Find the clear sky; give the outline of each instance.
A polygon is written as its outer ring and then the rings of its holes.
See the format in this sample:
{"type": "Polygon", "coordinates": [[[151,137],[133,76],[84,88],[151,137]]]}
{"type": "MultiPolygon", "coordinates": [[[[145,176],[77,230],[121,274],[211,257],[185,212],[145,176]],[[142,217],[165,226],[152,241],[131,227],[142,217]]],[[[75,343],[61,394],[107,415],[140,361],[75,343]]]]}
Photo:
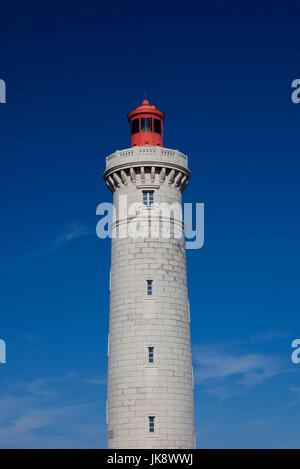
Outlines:
{"type": "Polygon", "coordinates": [[[187,252],[195,385],[195,418],[198,448],[299,447],[300,421],[300,365],[291,364],[291,340],[300,337],[299,304],[299,168],[300,147],[299,134],[300,106],[291,102],[291,81],[300,77],[299,60],[300,5],[298,1],[170,0],[146,2],[55,1],[47,3],[27,0],[1,3],[0,78],[7,82],[7,104],[0,104],[1,199],[0,262],[0,337],[7,342],[7,365],[0,364],[0,447],[20,448],[37,447],[101,448],[105,446],[106,357],[108,328],[110,241],[96,238],[96,206],[112,198],[102,178],[106,155],[129,146],[129,129],[125,114],[141,103],[146,87],[148,99],[166,113],[164,145],[188,154],[192,178],[183,198],[187,202],[205,202],[205,245],[201,250],[187,252]]]}

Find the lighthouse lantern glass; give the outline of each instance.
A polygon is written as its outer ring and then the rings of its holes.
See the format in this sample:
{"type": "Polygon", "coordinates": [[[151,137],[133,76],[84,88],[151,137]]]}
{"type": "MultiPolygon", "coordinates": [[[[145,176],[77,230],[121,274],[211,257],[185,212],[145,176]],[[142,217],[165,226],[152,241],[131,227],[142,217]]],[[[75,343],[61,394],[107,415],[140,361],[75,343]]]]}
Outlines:
{"type": "Polygon", "coordinates": [[[154,119],[154,132],[160,134],[161,134],[161,121],[158,119],[154,119]]]}
{"type": "Polygon", "coordinates": [[[152,127],[151,122],[152,124],[152,119],[148,117],[142,117],[141,120],[141,131],[144,132],[150,132],[152,131],[152,127]]]}
{"type": "Polygon", "coordinates": [[[139,119],[133,119],[132,122],[131,128],[132,134],[138,133],[139,131],[139,119]]]}

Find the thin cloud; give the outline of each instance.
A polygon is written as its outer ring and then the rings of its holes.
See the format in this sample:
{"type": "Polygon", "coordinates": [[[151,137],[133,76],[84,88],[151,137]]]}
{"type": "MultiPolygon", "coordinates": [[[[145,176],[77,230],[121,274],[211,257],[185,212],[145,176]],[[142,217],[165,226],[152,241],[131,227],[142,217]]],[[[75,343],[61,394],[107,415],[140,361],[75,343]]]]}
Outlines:
{"type": "Polygon", "coordinates": [[[54,240],[54,245],[57,248],[61,247],[61,246],[70,242],[76,239],[93,234],[94,234],[95,230],[91,230],[87,225],[75,223],[70,225],[54,240]]]}
{"type": "Polygon", "coordinates": [[[11,390],[10,395],[3,395],[0,399],[0,448],[99,448],[104,446],[106,429],[105,424],[105,407],[101,401],[89,401],[89,393],[85,394],[85,389],[81,390],[81,395],[75,398],[72,391],[72,383],[66,386],[67,382],[74,380],[74,387],[79,378],[73,372],[61,377],[55,378],[39,378],[26,383],[21,387],[19,382],[17,387],[11,390]],[[20,389],[24,390],[20,397],[20,389]]]}
{"type": "Polygon", "coordinates": [[[293,387],[293,386],[289,388],[291,392],[296,393],[297,397],[293,400],[286,403],[275,409],[274,413],[278,413],[286,410],[297,405],[300,405],[300,388],[298,387],[293,387]]]}
{"type": "Polygon", "coordinates": [[[38,402],[29,399],[27,400],[15,398],[10,400],[9,411],[9,417],[0,411],[1,422],[0,427],[0,440],[2,448],[7,448],[11,447],[18,448],[76,448],[81,445],[80,439],[84,433],[85,439],[85,444],[97,447],[96,437],[101,433],[101,429],[100,418],[97,426],[96,418],[92,419],[92,425],[87,424],[93,414],[95,403],[87,403],[75,405],[70,405],[52,406],[48,408],[38,407],[38,402]],[[50,426],[55,428],[59,431],[47,435],[42,432],[50,426]],[[85,431],[81,434],[80,425],[85,421],[85,431]],[[64,430],[64,437],[60,437],[62,427],[64,430]],[[87,432],[89,427],[91,427],[91,431],[87,432]]]}
{"type": "Polygon", "coordinates": [[[47,387],[49,380],[41,379],[37,379],[28,383],[26,390],[28,394],[29,394],[42,397],[47,399],[55,397],[57,394],[57,390],[50,389],[47,387]]]}
{"type": "Polygon", "coordinates": [[[30,245],[26,251],[21,253],[14,253],[15,257],[7,260],[0,264],[0,267],[5,267],[9,265],[19,264],[21,262],[28,262],[51,254],[73,241],[77,239],[95,234],[95,230],[85,224],[75,222],[69,224],[63,228],[60,229],[59,233],[46,234],[42,237],[41,235],[36,239],[29,241],[30,245]]]}
{"type": "Polygon", "coordinates": [[[107,384],[107,380],[101,377],[94,377],[92,378],[88,378],[83,381],[88,384],[99,385],[105,385],[107,384]]]}
{"type": "Polygon", "coordinates": [[[300,387],[291,387],[290,389],[291,391],[299,394],[299,398],[300,396],[300,387]]]}
{"type": "Polygon", "coordinates": [[[264,333],[261,333],[255,334],[249,337],[248,341],[252,343],[270,341],[274,341],[279,339],[284,338],[290,337],[291,334],[289,333],[277,330],[271,330],[264,333]]]}
{"type": "Polygon", "coordinates": [[[283,372],[282,362],[278,357],[259,353],[248,353],[244,354],[236,353],[229,353],[222,347],[206,346],[208,347],[196,347],[194,352],[195,368],[195,378],[196,382],[201,384],[203,390],[209,394],[222,399],[239,394],[262,383],[283,372]]]}

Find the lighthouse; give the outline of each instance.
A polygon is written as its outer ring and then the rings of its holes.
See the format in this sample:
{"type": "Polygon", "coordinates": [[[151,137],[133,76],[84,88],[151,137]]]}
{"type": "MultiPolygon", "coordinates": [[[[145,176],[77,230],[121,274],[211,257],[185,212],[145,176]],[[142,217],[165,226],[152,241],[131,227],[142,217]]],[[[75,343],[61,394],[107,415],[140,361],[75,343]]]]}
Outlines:
{"type": "Polygon", "coordinates": [[[106,158],[106,168],[103,176],[109,189],[113,194],[115,216],[112,225],[109,328],[108,341],[108,381],[106,411],[108,448],[149,448],[182,449],[195,448],[193,387],[193,372],[191,355],[190,316],[187,283],[184,227],[181,215],[182,195],[190,176],[187,157],[182,152],[163,147],[163,133],[164,113],[145,99],[140,106],[128,113],[131,144],[130,148],[116,151],[106,158]]]}

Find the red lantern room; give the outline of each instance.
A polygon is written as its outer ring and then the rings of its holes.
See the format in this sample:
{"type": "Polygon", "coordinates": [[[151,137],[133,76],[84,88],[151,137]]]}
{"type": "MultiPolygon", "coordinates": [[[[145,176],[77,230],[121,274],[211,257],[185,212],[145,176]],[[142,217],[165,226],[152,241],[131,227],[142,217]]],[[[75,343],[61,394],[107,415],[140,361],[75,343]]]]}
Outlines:
{"type": "Polygon", "coordinates": [[[140,106],[128,113],[127,116],[130,124],[131,134],[131,147],[148,145],[155,146],[163,146],[163,127],[164,113],[158,110],[155,105],[150,105],[148,100],[145,99],[140,106]]]}

